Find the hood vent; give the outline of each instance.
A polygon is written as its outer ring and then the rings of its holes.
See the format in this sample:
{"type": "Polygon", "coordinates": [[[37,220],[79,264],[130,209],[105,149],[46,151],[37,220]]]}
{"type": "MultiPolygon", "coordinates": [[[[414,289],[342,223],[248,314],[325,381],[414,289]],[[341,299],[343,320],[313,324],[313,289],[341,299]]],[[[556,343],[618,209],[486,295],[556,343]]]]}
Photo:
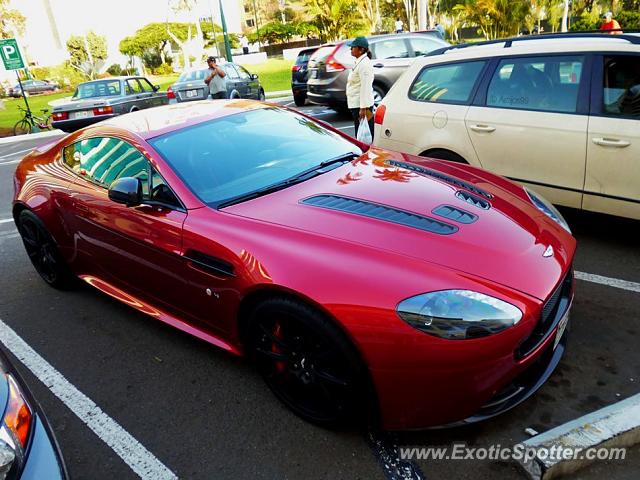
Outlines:
{"type": "Polygon", "coordinates": [[[487,199],[493,198],[493,195],[478,187],[470,183],[447,174],[434,170],[429,169],[415,164],[394,160],[388,160],[386,163],[392,166],[408,169],[417,173],[429,176],[453,185],[459,188],[463,188],[478,195],[487,199]]]}
{"type": "Polygon", "coordinates": [[[462,200],[479,208],[486,210],[490,209],[490,203],[482,198],[476,196],[460,190],[455,193],[456,197],[462,200]]]}
{"type": "Polygon", "coordinates": [[[464,224],[470,224],[475,222],[478,218],[478,216],[474,214],[450,205],[442,205],[432,210],[432,213],[439,216],[464,224]]]}
{"type": "Polygon", "coordinates": [[[446,235],[452,234],[458,231],[458,227],[440,221],[432,218],[386,206],[366,201],[333,195],[318,195],[302,200],[302,204],[358,215],[405,226],[437,234],[446,235]]]}

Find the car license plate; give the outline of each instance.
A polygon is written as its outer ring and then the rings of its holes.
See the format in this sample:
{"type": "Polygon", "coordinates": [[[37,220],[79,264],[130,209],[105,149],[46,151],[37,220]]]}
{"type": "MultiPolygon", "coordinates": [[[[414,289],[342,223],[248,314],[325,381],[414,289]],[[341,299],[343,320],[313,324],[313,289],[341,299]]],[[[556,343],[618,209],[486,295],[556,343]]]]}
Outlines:
{"type": "Polygon", "coordinates": [[[314,79],[318,77],[318,71],[316,70],[311,70],[310,73],[310,77],[314,79]]]}
{"type": "Polygon", "coordinates": [[[185,94],[186,97],[189,98],[193,98],[197,96],[198,96],[198,90],[187,90],[185,94]]]}
{"type": "Polygon", "coordinates": [[[569,311],[568,309],[564,316],[560,321],[555,336],[553,349],[556,350],[555,349],[559,343],[564,333],[569,320],[569,311]]]}
{"type": "Polygon", "coordinates": [[[73,118],[78,119],[87,118],[89,115],[89,111],[85,111],[80,111],[74,112],[73,117],[73,118]]]}

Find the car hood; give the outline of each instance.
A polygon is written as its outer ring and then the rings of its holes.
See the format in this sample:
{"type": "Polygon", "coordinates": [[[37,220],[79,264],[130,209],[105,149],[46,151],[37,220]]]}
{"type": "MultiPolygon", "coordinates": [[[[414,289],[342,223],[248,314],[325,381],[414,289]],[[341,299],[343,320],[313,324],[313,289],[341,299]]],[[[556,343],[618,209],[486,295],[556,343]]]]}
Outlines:
{"type": "Polygon", "coordinates": [[[543,300],[547,298],[570,266],[575,249],[575,241],[572,236],[532,205],[522,188],[501,178],[475,168],[373,148],[361,157],[341,167],[302,183],[262,197],[224,208],[225,212],[308,231],[372,247],[394,254],[409,256],[457,270],[467,276],[489,280],[543,300]],[[455,212],[449,218],[433,213],[444,206],[440,214],[445,215],[454,208],[472,215],[455,212]],[[478,207],[484,202],[489,205],[488,209],[478,207]]]}

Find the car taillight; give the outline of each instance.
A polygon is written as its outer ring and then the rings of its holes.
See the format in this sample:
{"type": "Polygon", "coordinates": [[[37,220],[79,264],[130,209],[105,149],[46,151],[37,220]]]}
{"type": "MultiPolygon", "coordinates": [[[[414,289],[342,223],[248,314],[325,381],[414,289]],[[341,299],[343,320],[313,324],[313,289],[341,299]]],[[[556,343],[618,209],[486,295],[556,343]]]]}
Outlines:
{"type": "Polygon", "coordinates": [[[338,72],[343,71],[346,69],[341,63],[337,62],[334,58],[330,57],[327,59],[326,66],[326,71],[329,72],[338,72]]]}
{"type": "Polygon", "coordinates": [[[383,123],[386,110],[386,106],[384,105],[379,105],[376,110],[374,119],[374,123],[377,124],[382,125],[383,123]]]}
{"type": "Polygon", "coordinates": [[[55,120],[67,120],[69,117],[69,113],[67,112],[54,112],[52,115],[52,119],[55,120]]]}
{"type": "Polygon", "coordinates": [[[296,72],[300,70],[301,67],[298,65],[296,65],[294,64],[291,69],[292,72],[296,72]]]}
{"type": "Polygon", "coordinates": [[[172,87],[168,87],[167,90],[167,95],[168,99],[174,99],[176,98],[175,94],[171,88],[172,87]]]}
{"type": "Polygon", "coordinates": [[[103,107],[99,107],[93,108],[93,112],[94,116],[104,115],[113,113],[113,108],[110,106],[105,106],[103,107]]]}

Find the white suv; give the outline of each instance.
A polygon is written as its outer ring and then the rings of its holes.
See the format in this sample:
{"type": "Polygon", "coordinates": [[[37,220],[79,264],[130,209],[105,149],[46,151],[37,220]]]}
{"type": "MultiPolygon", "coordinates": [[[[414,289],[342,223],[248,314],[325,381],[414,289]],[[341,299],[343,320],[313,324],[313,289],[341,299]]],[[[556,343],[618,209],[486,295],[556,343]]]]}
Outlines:
{"type": "Polygon", "coordinates": [[[393,86],[376,112],[375,145],[411,154],[464,162],[487,169],[532,187],[557,204],[632,218],[640,219],[640,34],[611,35],[593,34],[563,34],[518,38],[445,48],[417,60],[393,86]]]}

